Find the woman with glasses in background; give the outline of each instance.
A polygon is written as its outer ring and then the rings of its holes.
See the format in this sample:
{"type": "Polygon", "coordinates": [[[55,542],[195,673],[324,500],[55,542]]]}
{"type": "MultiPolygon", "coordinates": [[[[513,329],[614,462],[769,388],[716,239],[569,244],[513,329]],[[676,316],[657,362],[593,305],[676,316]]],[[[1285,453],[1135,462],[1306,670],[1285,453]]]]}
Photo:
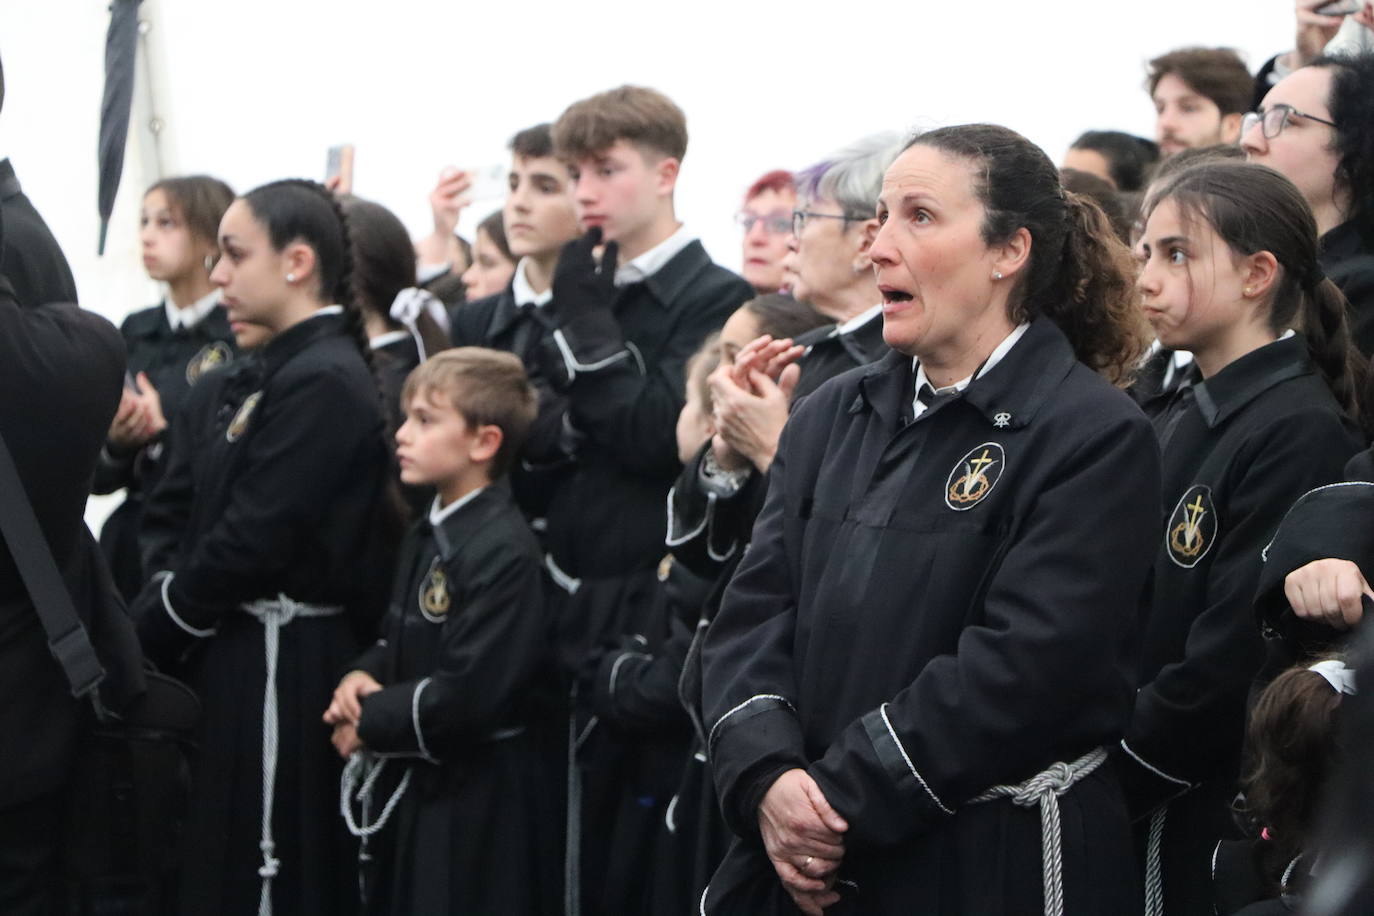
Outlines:
{"type": "Polygon", "coordinates": [[[736,221],[744,232],[742,256],[742,276],[760,295],[775,293],[783,286],[783,260],[787,253],[792,229],[792,214],[796,201],[795,181],[791,173],[784,170],[773,170],[760,177],[747,191],[742,209],[736,215],[736,221]]]}
{"type": "Polygon", "coordinates": [[[1324,56],[1288,75],[1269,90],[1259,111],[1248,114],[1242,122],[1241,143],[1250,161],[1270,166],[1285,175],[1298,187],[1314,213],[1321,238],[1321,268],[1349,299],[1352,332],[1360,352],[1367,356],[1374,352],[1374,54],[1324,56]]]}

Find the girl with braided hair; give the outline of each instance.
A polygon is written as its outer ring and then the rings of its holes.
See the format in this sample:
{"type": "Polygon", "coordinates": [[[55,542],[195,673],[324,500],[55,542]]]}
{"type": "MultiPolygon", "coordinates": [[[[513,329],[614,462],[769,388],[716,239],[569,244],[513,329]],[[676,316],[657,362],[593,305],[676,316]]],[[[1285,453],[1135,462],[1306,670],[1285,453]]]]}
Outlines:
{"type": "Polygon", "coordinates": [[[396,530],[387,496],[390,467],[383,406],[372,370],[364,322],[351,294],[351,247],[347,221],[332,195],[314,182],[290,180],[267,184],[234,201],[219,224],[220,259],[213,272],[237,343],[250,355],[195,386],[186,416],[199,419],[173,429],[168,470],[147,509],[146,569],[159,571],[133,605],[147,657],[184,677],[201,695],[200,754],[194,775],[178,912],[201,914],[339,914],[357,911],[356,889],[348,879],[355,851],[337,814],[338,762],[317,712],[328,703],[338,673],[374,630],[385,596],[396,530]]]}
{"type": "Polygon", "coordinates": [[[1346,299],[1320,269],[1317,224],[1298,187],[1274,170],[1251,163],[1211,161],[1183,169],[1152,192],[1142,244],[1144,263],[1138,282],[1144,312],[1164,347],[1192,352],[1195,360],[1181,388],[1145,403],[1161,445],[1164,486],[1150,606],[1146,616],[1132,720],[1115,754],[1142,861],[1147,914],[1211,914],[1210,861],[1218,841],[1235,833],[1229,805],[1239,786],[1247,698],[1266,663],[1266,647],[1253,613],[1253,589],[1264,565],[1263,551],[1292,501],[1308,489],[1340,479],[1342,466],[1360,447],[1357,395],[1364,370],[1346,321],[1346,299]]]}

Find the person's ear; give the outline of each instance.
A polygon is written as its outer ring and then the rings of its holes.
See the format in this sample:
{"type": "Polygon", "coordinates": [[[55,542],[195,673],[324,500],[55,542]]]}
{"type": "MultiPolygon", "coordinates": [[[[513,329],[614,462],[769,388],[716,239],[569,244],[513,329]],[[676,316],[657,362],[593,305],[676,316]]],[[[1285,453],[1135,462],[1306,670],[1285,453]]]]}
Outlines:
{"type": "Polygon", "coordinates": [[[859,234],[859,247],[852,263],[852,267],[855,273],[870,270],[873,266],[870,254],[871,248],[880,228],[880,223],[875,217],[856,224],[854,228],[859,234]]]}
{"type": "Polygon", "coordinates": [[[1015,275],[1028,267],[1031,254],[1033,241],[1029,231],[1024,227],[1020,227],[1007,242],[1002,244],[992,265],[993,274],[1011,280],[1015,275]]]}
{"type": "MultiPolygon", "coordinates": [[[[292,242],[285,247],[281,253],[281,265],[284,278],[292,287],[310,289],[314,286],[318,287],[319,279],[317,275],[317,257],[313,248],[302,242],[292,242]]],[[[319,295],[322,300],[332,300],[333,292],[320,290],[319,295]]]]}
{"type": "Polygon", "coordinates": [[[1279,265],[1274,255],[1268,251],[1260,251],[1246,258],[1242,266],[1243,284],[1242,294],[1246,299],[1262,300],[1271,293],[1278,281],[1279,275],[1279,265]]]}
{"type": "Polygon", "coordinates": [[[473,443],[469,449],[469,458],[474,463],[482,463],[489,462],[494,459],[504,439],[503,433],[499,426],[489,424],[478,427],[473,443]]]}
{"type": "Polygon", "coordinates": [[[1232,113],[1221,116],[1221,136],[1223,144],[1233,144],[1238,142],[1240,135],[1240,129],[1243,118],[1243,113],[1232,113]]]}
{"type": "Polygon", "coordinates": [[[654,167],[656,178],[656,190],[659,196],[672,196],[680,171],[680,160],[673,157],[664,157],[658,161],[654,167]]]}

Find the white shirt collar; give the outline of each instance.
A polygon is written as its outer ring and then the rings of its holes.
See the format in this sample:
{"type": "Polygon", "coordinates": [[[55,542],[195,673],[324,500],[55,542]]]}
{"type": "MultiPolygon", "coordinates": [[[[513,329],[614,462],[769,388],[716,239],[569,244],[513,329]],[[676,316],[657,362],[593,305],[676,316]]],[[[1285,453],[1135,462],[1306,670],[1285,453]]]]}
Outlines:
{"type": "Polygon", "coordinates": [[[660,270],[674,257],[693,242],[697,238],[683,224],[676,231],[662,242],[635,258],[619,267],[616,272],[615,285],[620,286],[645,280],[660,270]]]}
{"type": "Polygon", "coordinates": [[[332,304],[327,306],[321,307],[304,320],[308,320],[328,315],[342,315],[344,311],[343,306],[338,304],[332,304]]]}
{"type": "Polygon", "coordinates": [[[541,308],[553,299],[552,284],[542,293],[536,293],[533,289],[526,276],[526,272],[529,262],[529,257],[521,259],[518,263],[512,281],[512,291],[515,303],[519,306],[530,304],[541,308]]]}
{"type": "Polygon", "coordinates": [[[397,342],[407,339],[411,336],[409,332],[404,330],[397,330],[388,332],[369,338],[369,346],[373,351],[390,345],[397,342]]]}
{"type": "MultiPolygon", "coordinates": [[[[1029,322],[1020,325],[1007,335],[989,356],[977,373],[947,386],[940,388],[931,387],[935,394],[963,391],[974,379],[982,377],[1004,358],[1021,338],[1029,327],[1029,322]]],[[[919,392],[923,385],[930,384],[925,372],[918,359],[913,358],[914,378],[914,392],[919,392]]],[[[919,417],[926,409],[927,405],[921,402],[919,397],[913,396],[913,417],[919,417]]]]}
{"type": "Polygon", "coordinates": [[[445,507],[441,507],[440,498],[436,496],[431,506],[428,518],[431,525],[437,527],[462,507],[469,503],[487,487],[482,486],[466,494],[445,507]]]}
{"type": "Polygon", "coordinates": [[[882,309],[882,304],[880,303],[836,326],[831,333],[831,336],[838,336],[854,332],[865,325],[880,314],[882,309]]]}
{"type": "Polygon", "coordinates": [[[203,321],[214,309],[219,303],[220,289],[216,289],[185,308],[179,308],[168,298],[164,300],[164,306],[170,327],[174,331],[184,328],[189,329],[193,328],[203,321]]]}

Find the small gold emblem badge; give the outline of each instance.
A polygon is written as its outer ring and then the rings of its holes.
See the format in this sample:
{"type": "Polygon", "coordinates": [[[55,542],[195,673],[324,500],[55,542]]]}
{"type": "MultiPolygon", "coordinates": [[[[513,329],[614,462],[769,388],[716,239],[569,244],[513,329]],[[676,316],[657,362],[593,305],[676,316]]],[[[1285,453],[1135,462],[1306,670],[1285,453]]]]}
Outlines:
{"type": "Polygon", "coordinates": [[[1217,536],[1217,517],[1210,488],[1203,485],[1194,485],[1188,489],[1180,499],[1168,522],[1166,533],[1166,548],[1172,561],[1183,568],[1192,568],[1208,553],[1217,536]]]}
{"type": "Polygon", "coordinates": [[[989,442],[977,446],[956,462],[948,477],[945,492],[945,501],[950,508],[960,512],[970,509],[988,496],[999,481],[1005,466],[1005,451],[999,443],[989,442]]]}
{"type": "Polygon", "coordinates": [[[188,385],[194,385],[204,373],[232,361],[233,355],[232,351],[228,345],[222,341],[215,341],[203,347],[188,363],[185,372],[185,377],[188,385]]]}
{"type": "Polygon", "coordinates": [[[446,574],[440,565],[440,557],[434,557],[419,594],[419,607],[425,618],[435,623],[442,622],[450,610],[451,602],[446,574]]]}

